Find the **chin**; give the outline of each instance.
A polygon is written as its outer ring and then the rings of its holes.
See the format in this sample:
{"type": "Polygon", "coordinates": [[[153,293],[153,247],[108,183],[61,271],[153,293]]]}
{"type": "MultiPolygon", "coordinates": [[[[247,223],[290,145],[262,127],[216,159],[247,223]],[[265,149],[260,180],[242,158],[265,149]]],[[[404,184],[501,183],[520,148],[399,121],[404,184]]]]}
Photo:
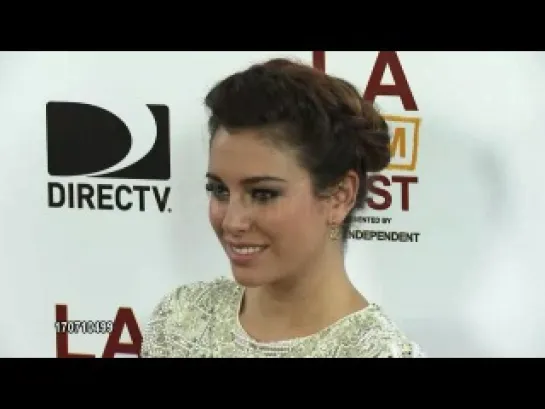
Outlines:
{"type": "Polygon", "coordinates": [[[250,268],[241,268],[236,266],[232,266],[232,274],[235,281],[240,285],[244,287],[251,288],[259,287],[269,282],[269,280],[264,280],[258,269],[250,268]]]}

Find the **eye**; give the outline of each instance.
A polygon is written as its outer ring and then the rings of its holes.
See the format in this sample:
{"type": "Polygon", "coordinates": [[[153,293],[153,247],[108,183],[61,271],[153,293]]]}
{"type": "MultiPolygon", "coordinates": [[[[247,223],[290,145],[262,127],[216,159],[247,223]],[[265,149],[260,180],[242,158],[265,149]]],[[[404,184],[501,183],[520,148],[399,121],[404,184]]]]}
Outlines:
{"type": "Polygon", "coordinates": [[[267,189],[255,189],[252,191],[252,195],[253,199],[259,203],[265,203],[270,201],[273,200],[278,197],[280,193],[278,191],[267,189]]]}
{"type": "Polygon", "coordinates": [[[228,199],[228,190],[222,184],[214,182],[208,182],[205,187],[207,192],[209,193],[215,198],[223,201],[228,199]]]}

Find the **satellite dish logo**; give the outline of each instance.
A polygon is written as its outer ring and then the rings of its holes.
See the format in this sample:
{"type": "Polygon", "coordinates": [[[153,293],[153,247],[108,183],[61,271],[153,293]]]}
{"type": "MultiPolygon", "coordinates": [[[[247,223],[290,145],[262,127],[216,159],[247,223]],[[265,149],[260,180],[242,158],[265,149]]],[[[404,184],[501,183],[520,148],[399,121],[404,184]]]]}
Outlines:
{"type": "Polygon", "coordinates": [[[143,107],[142,112],[120,108],[125,118],[133,117],[132,122],[125,122],[117,115],[101,107],[79,102],[50,101],[46,106],[47,150],[48,174],[56,178],[89,177],[93,182],[84,183],[56,181],[48,183],[48,205],[52,208],[66,208],[96,210],[146,211],[151,206],[155,204],[160,212],[171,211],[167,204],[171,188],[160,183],[169,180],[171,175],[170,154],[170,137],[169,110],[168,106],[151,104],[143,107]],[[133,125],[147,116],[151,119],[148,128],[133,125]],[[158,181],[154,184],[142,184],[142,181],[158,181]],[[128,180],[140,181],[129,185],[128,180]],[[116,180],[123,183],[113,183],[116,180]]]}

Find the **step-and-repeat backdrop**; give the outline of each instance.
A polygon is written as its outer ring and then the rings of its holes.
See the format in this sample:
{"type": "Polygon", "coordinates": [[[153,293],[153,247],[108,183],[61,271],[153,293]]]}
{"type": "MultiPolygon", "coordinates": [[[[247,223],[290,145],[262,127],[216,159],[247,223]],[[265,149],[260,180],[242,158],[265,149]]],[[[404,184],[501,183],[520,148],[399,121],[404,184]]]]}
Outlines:
{"type": "Polygon", "coordinates": [[[207,136],[203,97],[215,81],[252,63],[272,57],[291,57],[325,66],[326,71],[355,83],[367,99],[375,101],[392,126],[392,166],[374,179],[368,209],[359,215],[348,246],[347,267],[359,289],[380,305],[432,356],[545,356],[545,302],[542,297],[545,279],[542,234],[545,223],[545,193],[541,163],[545,146],[542,117],[545,104],[545,53],[423,52],[300,52],[2,52],[0,57],[0,357],[138,357],[145,322],[154,306],[165,293],[180,284],[230,275],[228,263],[209,226],[204,180],[207,162],[207,136]],[[100,321],[97,334],[65,334],[75,328],[57,328],[54,322],[63,320],[100,321]]]}

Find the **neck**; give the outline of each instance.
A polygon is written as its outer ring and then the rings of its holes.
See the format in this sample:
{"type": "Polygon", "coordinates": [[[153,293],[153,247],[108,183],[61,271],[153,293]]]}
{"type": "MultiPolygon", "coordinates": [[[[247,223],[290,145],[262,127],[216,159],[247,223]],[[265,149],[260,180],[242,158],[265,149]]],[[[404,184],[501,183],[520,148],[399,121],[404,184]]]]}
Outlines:
{"type": "Polygon", "coordinates": [[[345,316],[367,306],[367,302],[358,292],[349,280],[345,270],[342,252],[329,250],[322,253],[322,257],[314,259],[311,266],[287,279],[272,284],[246,290],[241,318],[241,322],[246,323],[248,328],[255,328],[254,334],[264,334],[255,338],[262,338],[279,339],[288,337],[309,335],[326,327],[345,316]]]}

